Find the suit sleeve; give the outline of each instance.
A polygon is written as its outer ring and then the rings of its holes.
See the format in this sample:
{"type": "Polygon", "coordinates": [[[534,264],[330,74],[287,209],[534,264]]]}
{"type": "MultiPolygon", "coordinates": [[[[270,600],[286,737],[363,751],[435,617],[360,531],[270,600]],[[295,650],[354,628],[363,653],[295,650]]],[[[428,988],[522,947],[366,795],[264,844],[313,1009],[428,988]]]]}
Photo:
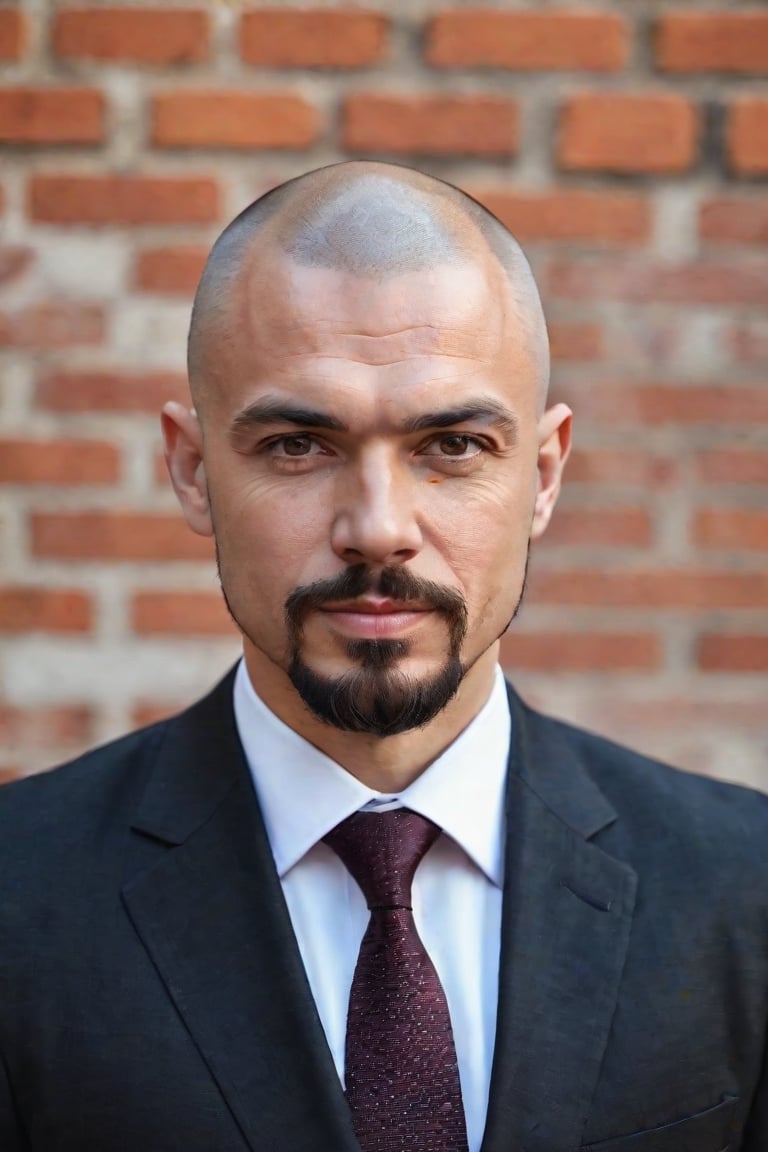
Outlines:
{"type": "Polygon", "coordinates": [[[6,1062],[0,1052],[0,1149],[4,1152],[28,1152],[29,1145],[23,1133],[7,1072],[6,1062]]]}

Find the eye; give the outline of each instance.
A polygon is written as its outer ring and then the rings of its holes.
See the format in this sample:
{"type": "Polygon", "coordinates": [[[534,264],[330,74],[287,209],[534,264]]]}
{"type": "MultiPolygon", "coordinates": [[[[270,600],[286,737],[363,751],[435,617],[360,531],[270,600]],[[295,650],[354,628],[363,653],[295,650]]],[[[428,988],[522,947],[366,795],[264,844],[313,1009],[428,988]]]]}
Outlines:
{"type": "Polygon", "coordinates": [[[282,458],[299,458],[313,455],[322,450],[316,440],[310,434],[295,434],[281,437],[271,442],[268,446],[268,451],[274,456],[282,458]]]}
{"type": "Polygon", "coordinates": [[[468,434],[451,433],[436,438],[427,445],[423,451],[423,455],[460,459],[467,459],[480,454],[484,448],[484,443],[477,438],[468,434]]]}

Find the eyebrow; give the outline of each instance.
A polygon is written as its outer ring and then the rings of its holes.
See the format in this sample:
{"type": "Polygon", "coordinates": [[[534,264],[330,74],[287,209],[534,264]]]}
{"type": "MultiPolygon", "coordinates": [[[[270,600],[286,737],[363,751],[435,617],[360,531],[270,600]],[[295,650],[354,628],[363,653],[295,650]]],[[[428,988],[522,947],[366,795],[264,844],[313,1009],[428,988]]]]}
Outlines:
{"type": "MultiPolygon", "coordinates": [[[[436,428],[446,428],[472,421],[479,421],[489,424],[508,435],[514,441],[518,438],[519,424],[514,413],[495,398],[483,397],[454,407],[430,411],[404,420],[399,426],[399,430],[406,432],[416,432],[436,428]]],[[[290,424],[297,427],[326,429],[331,431],[348,432],[350,427],[339,418],[317,409],[269,398],[252,403],[235,416],[230,429],[234,435],[245,433],[254,427],[278,424],[290,424]]]]}

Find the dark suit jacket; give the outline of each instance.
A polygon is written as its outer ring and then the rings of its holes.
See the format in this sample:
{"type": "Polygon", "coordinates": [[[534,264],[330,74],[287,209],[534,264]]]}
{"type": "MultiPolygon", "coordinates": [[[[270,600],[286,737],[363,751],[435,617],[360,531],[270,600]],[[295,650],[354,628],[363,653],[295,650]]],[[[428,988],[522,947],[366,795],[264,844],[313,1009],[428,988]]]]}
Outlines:
{"type": "MultiPolygon", "coordinates": [[[[349,1115],[308,986],[233,720],[231,675],[210,696],[180,716],[129,736],[52,773],[0,789],[0,1149],[4,1152],[274,1152],[355,1152],[349,1115]]],[[[484,1152],[768,1152],[768,1074],[763,1067],[768,1013],[768,798],[734,787],[688,776],[531,711],[510,691],[513,716],[498,1027],[484,1152]]]]}

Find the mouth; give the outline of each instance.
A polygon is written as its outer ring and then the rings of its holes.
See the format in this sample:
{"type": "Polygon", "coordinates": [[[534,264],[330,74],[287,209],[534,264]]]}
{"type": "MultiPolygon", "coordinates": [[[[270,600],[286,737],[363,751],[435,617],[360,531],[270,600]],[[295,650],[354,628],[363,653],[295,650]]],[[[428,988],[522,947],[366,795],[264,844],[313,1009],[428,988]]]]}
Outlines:
{"type": "Polygon", "coordinates": [[[401,634],[423,621],[435,609],[421,602],[397,602],[389,598],[368,598],[336,602],[325,605],[320,609],[334,628],[345,634],[370,638],[390,638],[401,634]]]}

